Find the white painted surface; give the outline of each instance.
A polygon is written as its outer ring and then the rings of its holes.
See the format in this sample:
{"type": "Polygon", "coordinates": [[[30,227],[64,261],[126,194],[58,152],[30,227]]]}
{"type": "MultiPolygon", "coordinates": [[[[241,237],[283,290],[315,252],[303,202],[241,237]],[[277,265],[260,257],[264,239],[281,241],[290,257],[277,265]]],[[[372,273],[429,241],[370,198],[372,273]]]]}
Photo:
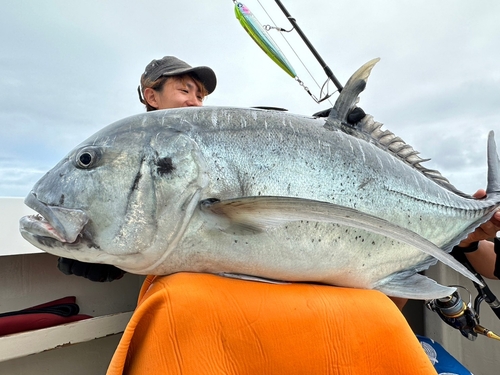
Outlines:
{"type": "Polygon", "coordinates": [[[105,374],[107,367],[117,345],[122,331],[128,320],[131,311],[135,309],[137,297],[144,277],[130,274],[126,274],[122,279],[111,282],[102,283],[92,282],[81,277],[63,275],[57,268],[57,257],[46,253],[0,256],[0,313],[22,309],[68,296],[75,296],[81,313],[90,315],[96,318],[60,326],[0,337],[0,375],[8,375],[83,374],[105,374]]]}
{"type": "Polygon", "coordinates": [[[32,356],[18,358],[0,363],[0,375],[105,375],[109,362],[122,335],[118,334],[74,345],[67,346],[53,350],[49,350],[32,356]]]}
{"type": "Polygon", "coordinates": [[[18,198],[0,197],[0,237],[2,240],[2,244],[0,247],[0,256],[21,254],[38,253],[42,251],[40,250],[23,239],[19,231],[19,220],[22,216],[35,214],[36,213],[24,204],[24,198],[18,198]]]}
{"type": "Polygon", "coordinates": [[[41,353],[45,351],[89,341],[108,336],[118,334],[123,332],[132,315],[132,312],[125,312],[116,314],[103,316],[57,326],[0,337],[0,362],[35,354],[41,353]]]}

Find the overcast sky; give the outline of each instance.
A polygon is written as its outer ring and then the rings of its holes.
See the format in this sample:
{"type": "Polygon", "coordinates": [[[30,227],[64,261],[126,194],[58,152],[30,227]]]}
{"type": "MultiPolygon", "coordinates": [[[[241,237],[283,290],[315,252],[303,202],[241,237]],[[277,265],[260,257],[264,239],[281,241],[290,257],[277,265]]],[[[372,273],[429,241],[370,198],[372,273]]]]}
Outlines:
{"type": "MultiPolygon", "coordinates": [[[[76,145],[105,125],[145,110],[137,99],[136,87],[146,64],[165,55],[175,55],[193,65],[208,65],[216,71],[219,83],[216,91],[206,100],[205,105],[246,107],[263,105],[287,108],[291,113],[310,114],[329,107],[330,103],[316,104],[298,84],[268,58],[247,35],[234,16],[234,3],[230,0],[134,0],[44,0],[17,0],[0,4],[0,196],[26,196],[34,183],[76,145]]],[[[426,166],[438,169],[459,188],[469,193],[486,186],[486,138],[488,131],[499,129],[500,121],[500,1],[432,0],[281,0],[339,80],[344,84],[353,72],[372,58],[380,57],[381,61],[375,66],[359,105],[376,119],[432,160],[426,166]]],[[[322,84],[326,77],[321,68],[295,32],[286,35],[286,41],[278,32],[272,32],[273,38],[280,46],[303,82],[319,95],[315,81],[322,84]],[[289,49],[287,40],[299,56],[289,49]]],[[[273,0],[258,0],[243,1],[263,24],[275,24],[288,29],[290,24],[273,0]]]]}

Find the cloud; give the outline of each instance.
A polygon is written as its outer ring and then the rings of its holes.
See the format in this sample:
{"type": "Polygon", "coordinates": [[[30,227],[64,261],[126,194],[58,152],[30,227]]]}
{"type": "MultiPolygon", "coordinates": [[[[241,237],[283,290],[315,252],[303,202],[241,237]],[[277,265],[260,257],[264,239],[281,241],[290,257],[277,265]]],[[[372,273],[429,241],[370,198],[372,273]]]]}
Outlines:
{"type": "MultiPolygon", "coordinates": [[[[25,195],[26,187],[20,188],[19,181],[31,181],[26,175],[49,169],[76,145],[105,125],[144,110],[137,98],[136,90],[141,72],[150,60],[169,54],[176,55],[195,65],[209,65],[218,73],[218,88],[207,100],[206,105],[256,106],[264,105],[288,108],[292,113],[311,114],[331,106],[336,96],[328,103],[316,104],[296,81],[290,78],[256,46],[236,20],[231,1],[207,1],[182,2],[115,0],[105,1],[89,0],[84,2],[20,0],[12,3],[0,13],[0,42],[6,52],[0,58],[0,166],[2,177],[0,195],[25,195]]],[[[485,135],[500,124],[500,83],[499,52],[495,37],[500,31],[496,16],[500,10],[500,3],[489,0],[480,7],[470,2],[388,1],[341,0],[336,2],[287,0],[286,7],[339,80],[344,83],[357,68],[374,57],[383,58],[374,69],[360,100],[360,106],[418,150],[446,176],[456,178],[466,192],[478,188],[479,174],[484,175],[485,135]]],[[[271,32],[304,83],[318,97],[319,87],[326,78],[323,69],[295,32],[285,34],[286,40],[277,32],[271,32]]],[[[264,11],[256,0],[243,1],[262,23],[291,28],[290,24],[275,4],[264,4],[264,11]]]]}
{"type": "Polygon", "coordinates": [[[0,157],[0,164],[3,168],[0,168],[0,189],[3,193],[2,196],[14,197],[25,196],[27,195],[35,183],[46,173],[45,169],[35,167],[27,165],[22,161],[20,162],[0,157]]]}

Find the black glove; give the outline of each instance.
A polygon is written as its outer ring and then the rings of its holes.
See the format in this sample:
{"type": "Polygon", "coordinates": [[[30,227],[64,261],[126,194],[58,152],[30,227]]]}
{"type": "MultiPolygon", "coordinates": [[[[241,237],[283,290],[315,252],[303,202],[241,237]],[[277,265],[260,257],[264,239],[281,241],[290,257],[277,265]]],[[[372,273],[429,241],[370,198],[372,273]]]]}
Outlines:
{"type": "Polygon", "coordinates": [[[59,257],[58,262],[58,269],[66,275],[74,275],[83,277],[96,282],[108,282],[122,278],[126,272],[114,266],[105,264],[97,264],[81,262],[76,260],[59,257]]]}
{"type": "Polygon", "coordinates": [[[356,107],[348,114],[347,119],[347,121],[348,123],[353,125],[357,123],[363,119],[366,115],[366,114],[363,109],[359,108],[360,107],[356,107]]]}
{"type": "MultiPolygon", "coordinates": [[[[359,108],[360,107],[356,107],[348,114],[347,118],[347,122],[352,125],[353,125],[360,121],[364,118],[366,114],[363,109],[359,108]]],[[[322,110],[312,115],[315,117],[328,117],[330,113],[332,108],[328,108],[330,109],[322,110]]]]}
{"type": "Polygon", "coordinates": [[[494,251],[496,255],[496,258],[494,272],[494,276],[496,276],[499,280],[500,278],[500,241],[496,236],[494,239],[494,251]]]}
{"type": "Polygon", "coordinates": [[[329,108],[315,113],[311,116],[318,117],[328,117],[330,113],[332,108],[329,108]]]}

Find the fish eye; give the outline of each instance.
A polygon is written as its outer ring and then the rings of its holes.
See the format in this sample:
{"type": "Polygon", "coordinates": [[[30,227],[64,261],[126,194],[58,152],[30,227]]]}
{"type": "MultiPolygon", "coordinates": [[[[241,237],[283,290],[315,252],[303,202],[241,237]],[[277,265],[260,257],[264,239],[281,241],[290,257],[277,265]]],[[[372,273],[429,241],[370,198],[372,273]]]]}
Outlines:
{"type": "Polygon", "coordinates": [[[90,153],[86,152],[79,156],[79,163],[83,166],[89,166],[92,161],[92,156],[90,153]]]}
{"type": "Polygon", "coordinates": [[[95,164],[97,158],[97,154],[94,150],[84,149],[77,153],[75,160],[77,168],[86,169],[87,169],[91,167],[95,164]]]}

